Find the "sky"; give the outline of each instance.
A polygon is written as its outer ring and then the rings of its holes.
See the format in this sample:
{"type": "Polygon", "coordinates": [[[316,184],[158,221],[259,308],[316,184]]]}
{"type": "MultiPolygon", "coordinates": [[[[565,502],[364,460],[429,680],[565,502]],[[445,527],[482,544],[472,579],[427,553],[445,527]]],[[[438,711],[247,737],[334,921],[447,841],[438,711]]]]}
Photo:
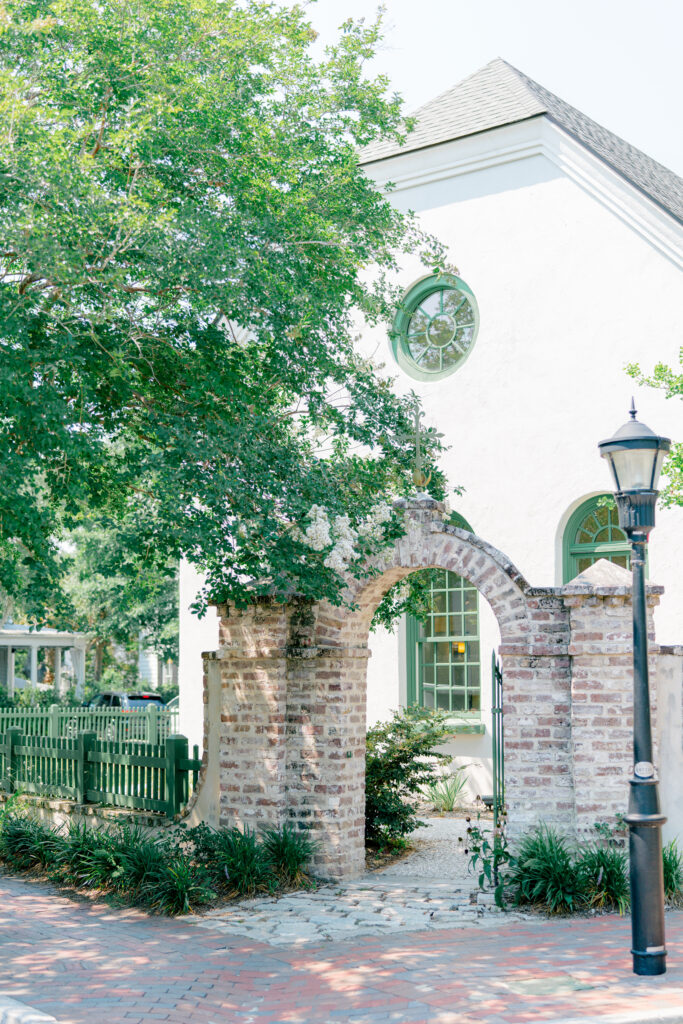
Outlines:
{"type": "MultiPolygon", "coordinates": [[[[683,0],[541,0],[385,0],[385,39],[372,68],[388,76],[392,89],[402,94],[409,112],[499,56],[575,107],[683,177],[683,0]]],[[[348,18],[373,17],[378,5],[360,0],[316,0],[306,11],[322,42],[334,40],[338,26],[348,18]]]]}

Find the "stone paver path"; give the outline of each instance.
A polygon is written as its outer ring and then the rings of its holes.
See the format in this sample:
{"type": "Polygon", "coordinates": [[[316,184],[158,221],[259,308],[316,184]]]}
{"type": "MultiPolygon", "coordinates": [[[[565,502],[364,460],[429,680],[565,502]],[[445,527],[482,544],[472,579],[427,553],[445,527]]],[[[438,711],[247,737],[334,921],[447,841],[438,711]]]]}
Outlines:
{"type": "MultiPolygon", "coordinates": [[[[407,876],[401,880],[372,876],[369,880],[339,886],[327,885],[311,892],[296,892],[277,899],[260,898],[227,905],[200,916],[184,919],[203,927],[243,936],[274,945],[296,945],[361,936],[385,935],[397,932],[499,924],[500,913],[488,895],[476,893],[470,885],[456,890],[450,882],[430,883],[407,876]]],[[[509,921],[525,919],[522,913],[509,913],[503,916],[509,921]]]]}
{"type": "MultiPolygon", "coordinates": [[[[426,825],[411,836],[416,851],[387,868],[369,873],[363,880],[351,884],[319,886],[316,891],[292,893],[278,899],[260,898],[230,904],[191,919],[196,924],[275,945],[300,945],[364,935],[381,935],[404,931],[437,929],[495,924],[500,913],[489,895],[479,893],[475,875],[468,872],[469,858],[462,852],[466,842],[467,820],[463,814],[426,818],[426,825]]],[[[507,920],[522,920],[524,914],[506,914],[507,920]]]]}
{"type": "Polygon", "coordinates": [[[400,931],[299,946],[259,943],[221,929],[148,916],[133,910],[114,910],[102,904],[74,902],[42,884],[11,877],[0,877],[0,992],[55,1016],[61,1024],[256,1024],[518,1024],[533,1021],[591,1021],[606,1014],[611,1021],[683,1021],[683,911],[667,914],[669,973],[661,978],[639,979],[631,975],[629,921],[614,915],[585,919],[556,920],[496,918],[494,927],[471,926],[422,931],[400,931]]]}

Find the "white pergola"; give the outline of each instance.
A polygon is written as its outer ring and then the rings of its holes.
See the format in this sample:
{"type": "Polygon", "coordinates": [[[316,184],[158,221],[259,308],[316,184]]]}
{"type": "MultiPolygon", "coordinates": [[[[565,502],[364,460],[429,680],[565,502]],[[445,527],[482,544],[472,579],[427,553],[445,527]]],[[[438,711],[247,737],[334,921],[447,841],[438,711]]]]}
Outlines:
{"type": "Polygon", "coordinates": [[[36,686],[38,679],[38,652],[41,648],[54,650],[54,689],[57,694],[62,695],[64,691],[64,683],[62,675],[62,657],[65,650],[70,651],[71,660],[74,670],[77,696],[82,695],[85,676],[85,661],[87,638],[84,634],[44,628],[33,629],[27,625],[17,624],[8,619],[0,627],[0,684],[4,685],[8,696],[13,696],[15,687],[15,655],[17,650],[27,649],[29,653],[29,676],[31,685],[36,686]]]}

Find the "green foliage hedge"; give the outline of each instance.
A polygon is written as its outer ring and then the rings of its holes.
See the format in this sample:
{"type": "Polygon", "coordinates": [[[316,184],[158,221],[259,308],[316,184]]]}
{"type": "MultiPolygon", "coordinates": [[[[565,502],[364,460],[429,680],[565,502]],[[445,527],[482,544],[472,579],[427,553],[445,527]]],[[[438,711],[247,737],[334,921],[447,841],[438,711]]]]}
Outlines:
{"type": "Polygon", "coordinates": [[[125,904],[140,906],[159,914],[174,915],[192,912],[222,896],[227,898],[313,885],[306,869],[316,847],[308,835],[289,828],[265,830],[262,834],[234,829],[213,830],[204,825],[161,835],[137,826],[123,825],[108,829],[95,829],[73,822],[66,829],[54,828],[34,818],[9,809],[0,819],[0,859],[9,871],[42,873],[57,883],[81,889],[103,891],[125,904]]]}

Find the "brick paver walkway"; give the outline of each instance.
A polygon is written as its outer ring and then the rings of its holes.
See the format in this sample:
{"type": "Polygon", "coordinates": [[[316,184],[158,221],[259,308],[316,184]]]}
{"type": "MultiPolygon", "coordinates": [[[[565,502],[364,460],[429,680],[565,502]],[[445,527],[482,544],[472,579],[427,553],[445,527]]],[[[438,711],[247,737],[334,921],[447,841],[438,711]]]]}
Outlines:
{"type": "Polygon", "coordinates": [[[290,948],[259,943],[194,924],[149,917],[133,910],[112,910],[102,904],[74,902],[37,883],[3,876],[0,880],[0,992],[53,1015],[63,1024],[151,1024],[158,1021],[190,1024],[466,1024],[575,1020],[606,1013],[633,1019],[664,1019],[678,1010],[683,1022],[683,911],[668,914],[669,974],[658,979],[637,979],[630,973],[629,922],[614,916],[568,920],[538,919],[437,931],[405,932],[290,948]]]}

